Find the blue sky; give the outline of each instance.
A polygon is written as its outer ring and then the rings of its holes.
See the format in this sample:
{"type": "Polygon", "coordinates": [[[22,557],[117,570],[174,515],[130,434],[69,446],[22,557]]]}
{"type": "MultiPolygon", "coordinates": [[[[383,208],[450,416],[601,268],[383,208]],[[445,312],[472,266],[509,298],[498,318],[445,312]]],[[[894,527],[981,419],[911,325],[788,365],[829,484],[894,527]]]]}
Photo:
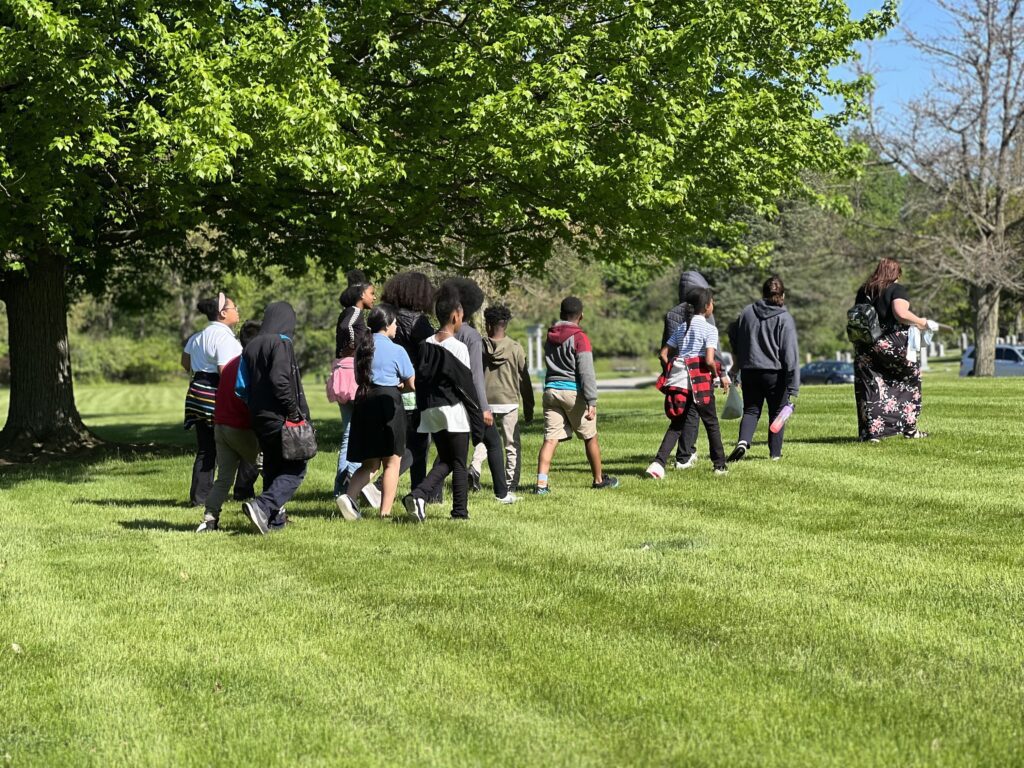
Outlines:
{"type": "MultiPolygon", "coordinates": [[[[875,104],[890,115],[898,113],[900,103],[905,102],[922,93],[931,80],[931,65],[904,41],[900,27],[905,26],[917,34],[927,37],[940,31],[943,25],[948,22],[944,13],[934,0],[903,0],[899,5],[899,24],[886,38],[861,47],[864,62],[875,72],[876,89],[875,104]]],[[[868,11],[880,7],[882,0],[847,0],[853,16],[860,18],[868,11]]]]}

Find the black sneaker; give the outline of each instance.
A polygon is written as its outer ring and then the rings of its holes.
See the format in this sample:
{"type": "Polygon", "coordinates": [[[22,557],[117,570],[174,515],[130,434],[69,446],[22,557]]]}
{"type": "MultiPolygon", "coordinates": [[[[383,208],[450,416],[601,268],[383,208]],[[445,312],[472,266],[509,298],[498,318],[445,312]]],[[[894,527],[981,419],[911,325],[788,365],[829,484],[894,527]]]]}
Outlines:
{"type": "Polygon", "coordinates": [[[260,507],[257,502],[254,500],[245,502],[242,505],[243,511],[257,528],[261,534],[266,535],[269,530],[269,521],[266,513],[260,507]]]}
{"type": "Polygon", "coordinates": [[[213,532],[219,530],[219,522],[217,518],[207,514],[196,530],[197,533],[213,532]]]}
{"type": "Polygon", "coordinates": [[[469,490],[472,492],[477,492],[481,490],[480,475],[472,469],[468,473],[468,480],[469,490]]]}
{"type": "Polygon", "coordinates": [[[604,475],[602,479],[601,483],[594,482],[592,485],[592,489],[613,489],[619,487],[619,480],[614,476],[608,475],[604,475]]]}
{"type": "Polygon", "coordinates": [[[749,447],[746,442],[740,441],[726,459],[727,463],[732,463],[743,459],[749,447]]]}

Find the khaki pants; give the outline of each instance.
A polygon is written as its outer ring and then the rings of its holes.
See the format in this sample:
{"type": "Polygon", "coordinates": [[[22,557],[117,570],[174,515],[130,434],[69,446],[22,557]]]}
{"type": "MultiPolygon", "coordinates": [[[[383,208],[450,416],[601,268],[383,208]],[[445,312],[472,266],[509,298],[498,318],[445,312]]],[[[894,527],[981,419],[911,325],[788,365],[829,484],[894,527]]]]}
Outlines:
{"type": "Polygon", "coordinates": [[[222,506],[227,497],[235,478],[239,463],[243,460],[252,464],[256,463],[260,448],[256,435],[252,430],[235,428],[217,423],[214,427],[217,452],[216,459],[216,478],[205,503],[206,513],[218,518],[222,506]]]}
{"type": "MultiPolygon", "coordinates": [[[[494,413],[495,422],[504,444],[506,460],[505,465],[505,476],[506,482],[510,489],[516,488],[520,479],[521,469],[520,461],[521,443],[518,412],[518,408],[504,414],[494,413]]],[[[473,471],[479,476],[482,469],[482,464],[486,457],[486,446],[482,441],[474,449],[471,466],[473,471]]]]}

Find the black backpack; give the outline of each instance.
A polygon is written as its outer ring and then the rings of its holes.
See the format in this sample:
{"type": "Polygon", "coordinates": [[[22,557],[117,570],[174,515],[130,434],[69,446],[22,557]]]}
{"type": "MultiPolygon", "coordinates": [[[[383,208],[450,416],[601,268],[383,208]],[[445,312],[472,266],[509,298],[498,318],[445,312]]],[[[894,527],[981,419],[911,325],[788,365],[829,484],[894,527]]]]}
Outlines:
{"type": "Polygon", "coordinates": [[[848,310],[847,335],[851,343],[872,346],[883,334],[875,307],[869,303],[858,303],[848,310]]]}

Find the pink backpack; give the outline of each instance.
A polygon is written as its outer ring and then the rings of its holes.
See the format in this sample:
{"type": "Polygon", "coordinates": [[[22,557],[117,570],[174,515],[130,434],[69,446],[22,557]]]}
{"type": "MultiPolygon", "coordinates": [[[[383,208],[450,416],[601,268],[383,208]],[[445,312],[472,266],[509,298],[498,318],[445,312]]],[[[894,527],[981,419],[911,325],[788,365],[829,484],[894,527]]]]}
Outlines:
{"type": "Polygon", "coordinates": [[[326,380],[326,392],[328,401],[345,405],[354,399],[357,388],[354,370],[354,356],[334,360],[332,371],[326,380]]]}

